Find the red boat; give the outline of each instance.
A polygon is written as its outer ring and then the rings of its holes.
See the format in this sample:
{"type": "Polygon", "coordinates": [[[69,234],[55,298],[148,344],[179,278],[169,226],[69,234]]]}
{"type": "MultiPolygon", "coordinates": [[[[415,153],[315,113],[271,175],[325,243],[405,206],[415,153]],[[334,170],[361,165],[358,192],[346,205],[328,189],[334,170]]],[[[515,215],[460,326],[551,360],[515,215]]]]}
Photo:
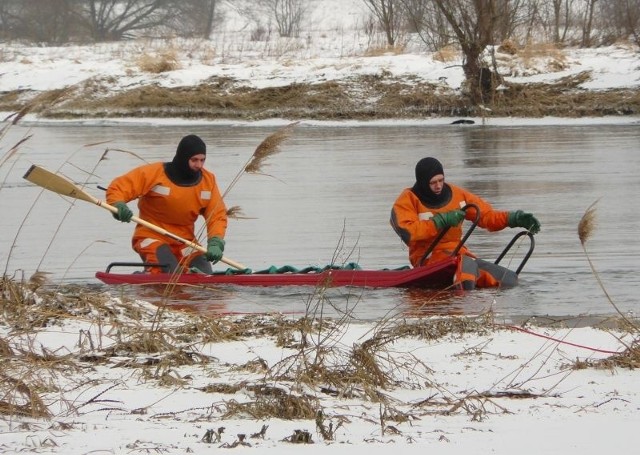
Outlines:
{"type": "MultiPolygon", "coordinates": [[[[312,267],[300,270],[287,266],[277,269],[273,267],[265,271],[253,272],[249,269],[243,270],[230,269],[225,272],[211,274],[193,273],[174,274],[166,273],[111,273],[111,268],[118,266],[157,266],[161,264],[130,263],[122,262],[109,264],[105,272],[97,272],[95,277],[107,284],[114,285],[134,285],[169,284],[207,286],[222,285],[255,286],[318,286],[335,287],[348,286],[378,288],[398,287],[407,288],[430,288],[443,289],[452,285],[459,260],[458,252],[476,226],[479,218],[479,210],[475,206],[477,215],[474,222],[450,257],[440,262],[412,268],[373,270],[363,270],[356,264],[349,264],[343,267],[328,266],[323,268],[312,267]]],[[[533,235],[525,230],[515,235],[494,263],[497,265],[520,237],[527,236],[530,241],[529,249],[514,274],[518,275],[533,252],[534,246],[533,235]]],[[[445,228],[428,248],[423,258],[423,262],[446,232],[445,228]]]]}
{"type": "Polygon", "coordinates": [[[104,283],[112,285],[129,284],[133,285],[170,284],[208,286],[223,285],[254,286],[323,286],[332,287],[349,286],[379,288],[392,287],[446,288],[452,284],[458,260],[455,256],[438,263],[414,268],[374,270],[365,270],[357,268],[325,268],[319,271],[312,269],[308,271],[264,271],[258,272],[244,271],[221,273],[216,273],[209,275],[197,273],[172,274],[166,273],[112,273],[111,268],[117,266],[131,266],[144,264],[126,263],[111,263],[105,272],[97,272],[95,276],[104,283]]]}

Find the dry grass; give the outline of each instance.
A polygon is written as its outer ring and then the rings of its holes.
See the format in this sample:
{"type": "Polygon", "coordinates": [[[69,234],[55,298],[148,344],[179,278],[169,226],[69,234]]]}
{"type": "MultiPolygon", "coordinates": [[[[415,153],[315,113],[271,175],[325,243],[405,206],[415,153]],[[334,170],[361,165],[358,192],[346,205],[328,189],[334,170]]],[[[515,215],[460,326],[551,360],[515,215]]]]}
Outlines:
{"type": "Polygon", "coordinates": [[[140,71],[150,73],[156,74],[175,70],[180,68],[180,64],[178,58],[178,50],[170,48],[155,54],[144,54],[137,58],[136,63],[140,71]]]}
{"type": "Polygon", "coordinates": [[[37,381],[32,381],[26,382],[19,378],[15,378],[7,374],[0,372],[0,415],[39,418],[48,418],[52,416],[44,403],[39,393],[39,389],[43,388],[42,384],[37,381]]]}
{"type": "Polygon", "coordinates": [[[595,267],[595,264],[593,263],[587,250],[587,242],[594,233],[596,226],[596,205],[598,201],[596,201],[589,206],[583,215],[578,225],[578,236],[584,252],[594,276],[608,301],[626,324],[628,329],[632,329],[635,333],[640,333],[640,328],[632,321],[620,310],[608,292],[605,285],[595,267]]]}
{"type": "Polygon", "coordinates": [[[250,418],[258,420],[265,420],[271,418],[279,418],[288,420],[301,419],[311,419],[315,418],[316,412],[319,407],[319,403],[317,399],[308,395],[296,395],[282,388],[263,385],[249,386],[248,390],[254,394],[255,399],[251,401],[239,402],[233,399],[226,402],[226,410],[222,416],[223,419],[234,418],[250,418]]]}
{"type": "Polygon", "coordinates": [[[551,61],[550,65],[555,66],[559,70],[565,67],[566,57],[563,51],[552,43],[529,43],[522,48],[517,50],[517,55],[524,61],[525,65],[530,65],[535,59],[546,59],[551,61]]]}
{"type": "MultiPolygon", "coordinates": [[[[271,118],[348,119],[419,118],[427,116],[462,116],[489,115],[478,112],[465,96],[442,85],[426,83],[417,78],[397,78],[386,71],[376,75],[355,77],[341,81],[329,81],[316,84],[293,84],[281,87],[251,88],[229,78],[214,78],[198,86],[167,88],[156,86],[141,87],[112,94],[109,80],[88,81],[70,90],[38,95],[38,114],[50,118],[153,117],[216,118],[254,120],[271,118]],[[45,102],[49,96],[54,102],[45,102]]],[[[570,117],[614,115],[639,115],[640,90],[630,89],[592,92],[579,89],[579,84],[591,77],[587,72],[548,84],[508,84],[508,89],[497,94],[493,102],[490,115],[500,117],[509,116],[530,117],[547,116],[570,117]]],[[[29,105],[35,94],[10,92],[0,95],[0,110],[17,111],[29,105]]]]}
{"type": "Polygon", "coordinates": [[[364,57],[373,57],[387,55],[400,55],[406,53],[406,44],[397,44],[393,46],[372,46],[368,48],[364,53],[364,57]]]}
{"type": "MultiPolygon", "coordinates": [[[[211,319],[191,314],[170,313],[134,303],[114,301],[104,294],[96,295],[73,288],[58,288],[54,291],[34,287],[28,283],[5,279],[2,284],[2,311],[8,324],[18,333],[32,333],[40,328],[55,325],[69,319],[88,318],[106,337],[97,338],[81,331],[79,342],[80,352],[61,357],[46,353],[18,350],[9,340],[1,340],[0,349],[11,358],[13,367],[2,369],[9,380],[4,380],[6,399],[2,409],[11,414],[21,415],[28,412],[46,416],[46,407],[41,408],[36,391],[41,386],[28,384],[20,371],[29,368],[38,370],[60,368],[71,371],[70,365],[78,361],[94,364],[111,363],[113,368],[132,368],[140,371],[141,380],[154,381],[161,387],[184,386],[189,382],[175,372],[182,365],[205,364],[216,360],[200,353],[193,347],[205,343],[217,343],[252,336],[258,337],[271,336],[278,342],[298,349],[296,354],[270,367],[262,360],[239,366],[248,373],[264,375],[262,380],[223,387],[213,385],[206,391],[233,394],[241,388],[252,393],[255,399],[243,402],[232,399],[226,402],[225,417],[244,416],[259,419],[270,417],[294,419],[311,419],[316,417],[319,406],[315,398],[293,391],[299,383],[322,388],[326,393],[344,396],[365,396],[377,401],[383,399],[378,389],[387,387],[397,381],[391,371],[404,368],[384,352],[384,341],[364,343],[347,350],[331,345],[341,326],[335,322],[304,318],[298,319],[249,317],[236,319],[211,319]],[[27,390],[32,401],[26,403],[27,390]]],[[[417,369],[413,361],[411,370],[417,369]]]]}
{"type": "Polygon", "coordinates": [[[562,79],[553,85],[545,84],[505,84],[508,88],[496,96],[492,108],[492,115],[498,112],[505,116],[538,117],[549,115],[561,117],[583,117],[611,115],[615,116],[636,115],[640,112],[640,90],[614,90],[589,93],[578,88],[580,83],[590,79],[590,74],[586,72],[562,79]]]}
{"type": "Polygon", "coordinates": [[[587,359],[574,362],[572,368],[576,370],[580,370],[589,368],[602,369],[613,371],[617,368],[633,369],[640,368],[640,340],[636,340],[632,345],[619,354],[616,354],[604,359],[596,360],[587,359]]]}
{"type": "Polygon", "coordinates": [[[63,392],[56,385],[56,378],[81,373],[80,364],[99,364],[112,363],[114,367],[139,369],[142,378],[156,381],[163,386],[176,386],[184,382],[172,372],[181,365],[207,364],[211,358],[193,349],[193,345],[236,339],[245,331],[249,333],[255,330],[256,324],[206,318],[196,315],[177,317],[173,315],[162,322],[161,328],[151,329],[158,318],[162,318],[162,310],[149,305],[130,302],[120,302],[103,293],[93,293],[79,287],[42,287],[37,281],[19,281],[5,276],[0,282],[0,311],[2,322],[11,331],[11,338],[0,338],[0,414],[50,418],[49,410],[41,397],[42,393],[63,392]],[[65,352],[51,352],[31,341],[38,331],[78,320],[88,321],[96,329],[92,332],[80,330],[78,341],[79,350],[72,354],[65,352]]]}
{"type": "MultiPolygon", "coordinates": [[[[238,379],[234,382],[214,382],[198,388],[201,392],[223,396],[209,411],[217,410],[222,418],[315,420],[318,433],[325,440],[330,440],[343,421],[339,415],[328,417],[323,414],[320,397],[327,395],[339,400],[360,399],[380,405],[379,419],[381,435],[398,431],[393,422],[404,422],[418,417],[396,409],[400,404],[389,398],[388,393],[398,387],[417,389],[427,386],[438,394],[411,406],[417,414],[446,415],[463,412],[475,420],[482,420],[489,414],[507,412],[494,399],[509,397],[498,394],[469,393],[457,396],[430,379],[431,368],[408,352],[399,352],[392,347],[403,339],[414,338],[432,341],[472,334],[488,336],[494,328],[492,316],[431,318],[406,320],[392,317],[382,320],[356,344],[348,345],[341,341],[350,323],[349,314],[337,319],[324,319],[322,306],[331,304],[320,288],[314,295],[317,305],[309,304],[307,316],[299,318],[259,315],[240,317],[207,318],[197,314],[171,311],[146,304],[116,300],[107,295],[73,287],[50,288],[37,282],[19,281],[5,277],[1,283],[0,315],[13,333],[12,337],[0,337],[0,413],[8,416],[50,418],[51,414],[44,396],[65,395],[58,383],[61,378],[73,374],[77,383],[88,365],[134,370],[139,381],[170,389],[189,387],[193,379],[179,372],[181,367],[220,368],[219,360],[201,352],[201,346],[257,338],[270,338],[287,353],[281,360],[271,364],[259,357],[244,363],[225,366],[238,379]],[[42,329],[64,324],[70,321],[84,321],[94,328],[93,332],[80,331],[77,351],[53,353],[25,341],[42,329]]],[[[581,368],[635,368],[640,366],[638,344],[632,344],[626,352],[601,361],[581,364],[581,368]]],[[[106,397],[110,386],[96,393],[94,387],[90,398],[67,405],[74,414],[94,405],[118,410],[117,402],[106,397]]],[[[536,398],[517,393],[513,398],[536,398]]],[[[212,431],[211,440],[220,434],[212,431]]]]}
{"type": "Polygon", "coordinates": [[[293,128],[298,124],[298,122],[294,122],[278,130],[274,133],[270,135],[261,142],[255,150],[250,160],[244,169],[245,172],[252,173],[257,173],[261,172],[263,166],[268,158],[273,155],[280,152],[280,146],[292,133],[293,128]]]}
{"type": "Polygon", "coordinates": [[[578,236],[581,243],[584,247],[586,243],[595,231],[596,225],[596,207],[597,201],[589,206],[583,215],[578,225],[578,236]]]}
{"type": "Polygon", "coordinates": [[[640,345],[637,341],[622,353],[617,355],[614,355],[608,358],[594,364],[595,367],[610,369],[617,367],[622,368],[633,369],[640,368],[640,345]]]}
{"type": "Polygon", "coordinates": [[[446,63],[453,62],[461,58],[461,54],[459,50],[455,46],[449,45],[440,49],[434,54],[433,59],[441,62],[446,63]]]}

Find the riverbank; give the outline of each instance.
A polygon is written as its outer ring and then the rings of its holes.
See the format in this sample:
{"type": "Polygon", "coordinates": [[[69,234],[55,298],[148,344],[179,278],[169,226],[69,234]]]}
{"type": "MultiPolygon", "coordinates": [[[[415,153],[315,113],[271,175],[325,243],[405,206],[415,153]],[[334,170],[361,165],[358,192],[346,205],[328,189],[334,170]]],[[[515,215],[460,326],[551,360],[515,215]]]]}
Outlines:
{"type": "Polygon", "coordinates": [[[6,45],[0,57],[0,111],[16,112],[27,111],[40,118],[56,119],[154,118],[255,121],[282,118],[301,120],[372,120],[482,117],[487,118],[512,117],[533,118],[550,117],[571,118],[640,115],[640,49],[627,43],[592,49],[557,49],[549,46],[527,47],[508,53],[497,46],[487,55],[504,81],[493,99],[481,106],[471,106],[466,95],[461,53],[452,50],[428,53],[416,46],[397,51],[363,49],[354,44],[345,52],[344,45],[338,49],[329,35],[292,47],[266,51],[253,45],[219,54],[215,42],[175,40],[145,41],[51,48],[6,45]]]}
{"type": "MultiPolygon", "coordinates": [[[[71,93],[65,90],[56,90],[26,96],[25,92],[9,92],[0,97],[0,110],[20,112],[24,110],[46,119],[169,118],[217,120],[222,119],[252,121],[283,118],[309,120],[348,120],[425,119],[441,117],[518,117],[529,118],[552,117],[569,118],[640,115],[640,89],[618,89],[601,92],[574,91],[574,84],[511,85],[509,91],[499,95],[489,108],[470,105],[466,97],[452,92],[444,93],[433,85],[421,83],[409,84],[405,81],[388,77],[375,80],[366,76],[354,80],[316,84],[295,84],[278,88],[250,89],[241,86],[228,91],[217,83],[179,88],[169,88],[146,86],[117,94],[96,98],[93,90],[75,90],[71,93]]],[[[233,86],[235,81],[225,81],[233,86]]]]}

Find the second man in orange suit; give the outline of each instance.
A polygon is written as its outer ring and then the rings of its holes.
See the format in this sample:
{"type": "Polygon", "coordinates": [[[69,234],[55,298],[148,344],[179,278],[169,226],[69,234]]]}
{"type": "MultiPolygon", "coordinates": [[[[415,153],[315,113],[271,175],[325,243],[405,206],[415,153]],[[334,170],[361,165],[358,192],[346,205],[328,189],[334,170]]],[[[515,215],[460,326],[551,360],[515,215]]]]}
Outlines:
{"type": "MultiPolygon", "coordinates": [[[[410,263],[415,267],[439,261],[451,255],[462,238],[462,223],[464,219],[475,220],[477,211],[473,208],[461,209],[470,204],[477,206],[480,212],[478,226],[491,231],[496,231],[511,227],[523,227],[535,235],[540,229],[540,224],[534,215],[519,210],[513,211],[497,211],[485,200],[465,189],[446,182],[443,166],[438,160],[432,157],[426,157],[418,162],[415,169],[416,181],[413,187],[404,189],[393,205],[390,222],[394,230],[408,247],[410,263]],[[445,228],[449,229],[427,258],[423,257],[439,233],[445,228]]],[[[477,258],[465,245],[458,251],[461,259],[453,285],[458,288],[465,289],[503,285],[514,285],[517,279],[516,274],[500,266],[477,258]]]]}

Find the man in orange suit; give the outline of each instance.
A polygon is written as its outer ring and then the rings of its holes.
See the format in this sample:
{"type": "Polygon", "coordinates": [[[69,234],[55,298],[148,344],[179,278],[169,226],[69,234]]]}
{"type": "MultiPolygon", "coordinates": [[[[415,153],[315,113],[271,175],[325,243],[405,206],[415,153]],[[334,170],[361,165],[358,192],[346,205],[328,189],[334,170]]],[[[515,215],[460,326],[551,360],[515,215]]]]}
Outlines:
{"type": "MultiPolygon", "coordinates": [[[[413,187],[405,189],[399,196],[393,206],[390,220],[392,227],[409,249],[409,260],[414,267],[440,261],[452,254],[462,238],[462,220],[476,220],[476,209],[472,207],[461,210],[470,204],[477,206],[480,212],[478,226],[489,231],[496,231],[511,227],[523,227],[535,235],[540,229],[540,222],[531,214],[518,210],[509,212],[496,210],[486,201],[465,189],[445,182],[445,177],[442,164],[436,158],[428,157],[418,161],[415,169],[416,181],[413,187]],[[423,257],[442,229],[449,229],[427,257],[423,257]]],[[[479,259],[463,245],[458,253],[461,259],[453,284],[459,289],[472,289],[476,287],[506,286],[515,285],[517,281],[517,275],[504,267],[479,259]]]]}
{"type": "Polygon", "coordinates": [[[207,232],[207,253],[203,254],[180,242],[158,233],[142,225],[137,225],[133,233],[132,246],[145,262],[163,265],[147,269],[153,273],[172,273],[180,269],[194,268],[205,273],[212,273],[211,262],[217,262],[222,258],[225,244],[224,238],[227,225],[226,208],[217,185],[215,174],[203,168],[206,158],[206,146],[203,140],[194,134],[181,138],[172,161],[148,164],[136,168],[112,181],[106,193],[107,202],[119,210],[113,217],[123,222],[130,222],[133,214],[126,203],[138,198],[139,217],[184,239],[196,242],[195,223],[199,215],[204,216],[207,232]]]}

